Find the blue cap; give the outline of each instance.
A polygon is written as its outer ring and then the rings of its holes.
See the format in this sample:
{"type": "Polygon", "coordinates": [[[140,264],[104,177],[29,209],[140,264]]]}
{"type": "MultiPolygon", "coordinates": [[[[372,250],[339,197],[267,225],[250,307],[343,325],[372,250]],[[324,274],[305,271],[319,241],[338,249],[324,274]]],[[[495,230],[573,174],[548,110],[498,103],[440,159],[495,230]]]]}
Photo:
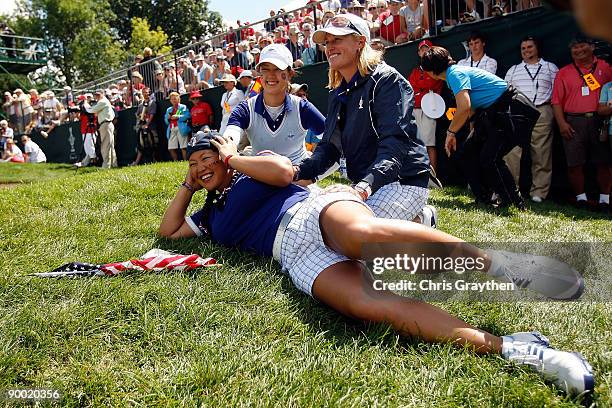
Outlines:
{"type": "Polygon", "coordinates": [[[218,136],[222,136],[219,132],[212,130],[207,131],[199,131],[193,135],[191,139],[187,142],[187,158],[189,158],[194,152],[202,150],[210,150],[217,151],[216,147],[212,145],[211,140],[218,136]]]}

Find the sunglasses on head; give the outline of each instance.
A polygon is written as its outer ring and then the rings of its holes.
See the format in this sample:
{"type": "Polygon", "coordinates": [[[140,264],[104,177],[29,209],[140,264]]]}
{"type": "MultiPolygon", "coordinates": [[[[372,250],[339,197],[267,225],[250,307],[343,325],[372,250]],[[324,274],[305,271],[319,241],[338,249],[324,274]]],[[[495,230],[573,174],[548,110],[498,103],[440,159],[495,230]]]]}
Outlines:
{"type": "Polygon", "coordinates": [[[336,16],[332,18],[325,24],[325,28],[331,27],[342,28],[349,28],[361,35],[363,35],[359,30],[349,19],[345,17],[336,16]]]}

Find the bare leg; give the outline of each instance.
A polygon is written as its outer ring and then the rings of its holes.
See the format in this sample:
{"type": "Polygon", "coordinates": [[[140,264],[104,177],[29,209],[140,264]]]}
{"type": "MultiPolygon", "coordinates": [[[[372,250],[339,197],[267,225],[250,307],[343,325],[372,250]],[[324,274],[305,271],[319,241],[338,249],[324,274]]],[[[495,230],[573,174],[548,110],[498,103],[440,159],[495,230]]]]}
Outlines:
{"type": "Polygon", "coordinates": [[[137,152],[137,155],[133,163],[135,165],[139,164],[142,159],[143,154],[142,153],[139,149],[137,152]]]}
{"type": "Polygon", "coordinates": [[[578,195],[584,193],[584,181],[583,166],[575,166],[573,167],[568,167],[568,177],[570,185],[575,195],[578,195]]]}
{"type": "MultiPolygon", "coordinates": [[[[365,207],[357,203],[349,201],[340,201],[330,205],[322,211],[319,220],[322,233],[325,242],[329,247],[346,256],[355,259],[363,259],[362,252],[362,245],[366,243],[463,243],[463,241],[449,234],[416,223],[403,220],[392,220],[377,218],[365,207]]],[[[490,265],[487,254],[483,251],[466,243],[460,246],[461,253],[448,253],[440,256],[464,256],[485,258],[485,271],[490,265]]],[[[449,249],[458,250],[458,245],[450,245],[449,249]]],[[[445,250],[441,245],[440,249],[445,250]]],[[[387,254],[391,256],[396,254],[387,254]]]]}
{"type": "Polygon", "coordinates": [[[433,167],[434,171],[437,171],[437,152],[436,147],[432,146],[428,146],[427,149],[428,154],[431,166],[433,167]]]}
{"type": "Polygon", "coordinates": [[[185,148],[181,149],[182,155],[182,159],[180,160],[187,160],[187,153],[185,148]]]}
{"type": "Polygon", "coordinates": [[[611,167],[605,164],[603,165],[597,165],[597,179],[601,195],[602,194],[610,194],[611,188],[612,186],[611,167]]]}
{"type": "Polygon", "coordinates": [[[177,149],[169,149],[169,152],[171,157],[173,161],[177,161],[177,149]]]}
{"type": "Polygon", "coordinates": [[[501,353],[501,338],[474,327],[449,314],[443,310],[427,303],[399,296],[391,292],[374,290],[368,275],[361,264],[355,261],[346,261],[329,267],[322,272],[315,281],[312,290],[314,297],[343,314],[352,318],[366,321],[388,323],[401,335],[418,337],[429,342],[450,342],[460,346],[471,345],[477,353],[501,353]]]}

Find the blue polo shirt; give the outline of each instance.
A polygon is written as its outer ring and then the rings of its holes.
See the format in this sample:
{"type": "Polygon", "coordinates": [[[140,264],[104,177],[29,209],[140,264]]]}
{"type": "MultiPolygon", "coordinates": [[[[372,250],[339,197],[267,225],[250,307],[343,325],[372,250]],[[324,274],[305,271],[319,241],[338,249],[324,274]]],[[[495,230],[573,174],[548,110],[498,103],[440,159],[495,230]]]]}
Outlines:
{"type": "Polygon", "coordinates": [[[507,82],[483,69],[455,65],[451,65],[446,72],[446,80],[449,87],[455,95],[463,90],[469,90],[471,105],[473,111],[479,108],[486,108],[493,104],[506,90],[508,86],[507,82]]]}
{"type": "MultiPolygon", "coordinates": [[[[306,199],[309,194],[308,190],[294,184],[284,187],[276,187],[257,181],[246,175],[240,175],[228,193],[224,206],[221,210],[214,206],[210,212],[209,218],[211,229],[210,234],[213,241],[229,247],[234,247],[265,256],[272,256],[272,250],[275,237],[282,218],[286,211],[295,204],[306,199]]],[[[198,236],[208,235],[203,218],[203,209],[186,218],[187,223],[198,236]]]]}

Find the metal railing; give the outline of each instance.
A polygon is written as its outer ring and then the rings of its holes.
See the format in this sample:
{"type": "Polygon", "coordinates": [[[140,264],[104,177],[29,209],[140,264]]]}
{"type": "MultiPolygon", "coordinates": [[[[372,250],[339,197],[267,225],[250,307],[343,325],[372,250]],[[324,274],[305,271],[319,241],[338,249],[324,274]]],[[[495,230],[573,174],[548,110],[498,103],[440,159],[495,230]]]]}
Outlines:
{"type": "Polygon", "coordinates": [[[36,63],[44,63],[46,59],[38,56],[44,56],[44,40],[41,38],[4,34],[0,34],[1,41],[0,52],[0,59],[7,60],[15,60],[15,62],[24,62],[24,61],[36,63]]]}
{"type": "MultiPolygon", "coordinates": [[[[91,92],[97,89],[106,88],[122,80],[127,82],[128,87],[134,88],[132,73],[138,72],[142,78],[142,83],[156,93],[165,97],[172,91],[189,91],[189,89],[204,88],[218,85],[213,81],[207,81],[208,85],[200,85],[201,82],[194,84],[193,78],[189,75],[180,75],[176,70],[184,72],[186,68],[181,66],[181,58],[190,59],[201,54],[205,54],[211,50],[225,46],[230,42],[237,43],[244,40],[245,33],[252,29],[268,37],[269,33],[263,34],[261,30],[273,19],[269,18],[252,23],[243,25],[233,30],[214,35],[180,48],[164,55],[149,58],[125,68],[113,72],[108,75],[98,79],[74,86],[75,95],[91,92]],[[160,70],[164,74],[163,79],[159,77],[160,70]],[[166,71],[170,71],[168,80],[166,75],[166,71]],[[173,65],[174,69],[166,70],[173,65]]],[[[324,1],[320,1],[297,9],[275,15],[274,19],[283,18],[303,10],[313,11],[313,32],[321,24],[320,13],[314,12],[318,5],[324,1]]],[[[254,65],[245,68],[254,68],[254,65]]],[[[137,84],[137,89],[141,86],[137,84]]]]}
{"type": "MultiPolygon", "coordinates": [[[[277,36],[277,28],[282,26],[286,32],[291,16],[303,16],[308,13],[311,17],[311,34],[324,23],[330,14],[318,8],[326,1],[318,1],[294,10],[276,13],[271,17],[218,34],[212,35],[166,54],[155,57],[150,56],[128,67],[115,71],[104,77],[75,86],[73,92],[77,95],[103,88],[108,88],[124,80],[128,90],[119,89],[119,93],[126,94],[125,102],[130,103],[135,93],[145,85],[160,98],[165,98],[172,91],[183,93],[196,89],[202,89],[218,85],[215,79],[219,79],[227,63],[231,69],[234,63],[230,61],[225,63],[209,59],[207,54],[232,42],[236,44],[247,39],[252,28],[255,37],[259,37],[258,32],[264,37],[277,36]],[[195,59],[199,55],[205,55],[205,62],[211,65],[217,78],[196,79],[198,68],[187,62],[195,59]]],[[[400,26],[396,19],[397,13],[388,7],[384,10],[379,10],[360,8],[350,8],[345,11],[357,14],[373,13],[377,20],[370,22],[372,39],[381,41],[384,46],[391,46],[408,41],[416,41],[421,38],[437,35],[459,25],[540,5],[540,0],[519,0],[502,2],[498,0],[440,0],[423,0],[422,20],[407,19],[405,25],[400,26]],[[379,18],[381,11],[391,11],[391,15],[383,19],[379,18]]],[[[318,52],[314,63],[326,60],[323,51],[315,48],[318,52]]],[[[304,43],[304,35],[300,30],[298,39],[299,43],[304,43]]],[[[249,64],[245,69],[253,68],[254,64],[249,64]]]]}

